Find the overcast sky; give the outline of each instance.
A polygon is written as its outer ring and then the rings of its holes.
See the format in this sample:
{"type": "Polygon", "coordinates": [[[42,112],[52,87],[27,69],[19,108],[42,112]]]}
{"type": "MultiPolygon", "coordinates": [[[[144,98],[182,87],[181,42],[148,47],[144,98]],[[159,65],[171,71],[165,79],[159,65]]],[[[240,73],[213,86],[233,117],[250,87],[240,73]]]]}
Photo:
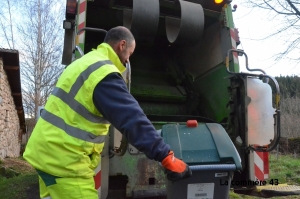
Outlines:
{"type": "MultiPolygon", "coordinates": [[[[260,68],[266,71],[268,75],[277,76],[296,75],[300,76],[300,62],[297,66],[297,62],[284,59],[279,61],[275,61],[274,54],[281,52],[280,50],[284,49],[286,45],[284,41],[280,38],[276,37],[269,38],[265,40],[259,40],[274,32],[279,26],[281,21],[277,18],[274,19],[272,14],[262,10],[256,9],[247,8],[243,0],[233,0],[232,5],[237,4],[238,8],[233,14],[235,26],[238,27],[241,44],[237,47],[244,50],[248,56],[249,60],[249,68],[260,68]]],[[[246,71],[244,67],[245,60],[240,57],[241,71],[245,72],[246,71]]],[[[294,52],[292,56],[299,57],[299,53],[294,52]]]]}

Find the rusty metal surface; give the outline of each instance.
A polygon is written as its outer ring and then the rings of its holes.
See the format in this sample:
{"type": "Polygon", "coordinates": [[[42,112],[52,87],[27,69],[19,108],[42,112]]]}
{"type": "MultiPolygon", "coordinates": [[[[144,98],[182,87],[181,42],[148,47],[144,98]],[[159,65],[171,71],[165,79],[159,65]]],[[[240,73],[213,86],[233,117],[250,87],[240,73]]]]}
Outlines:
{"type": "Polygon", "coordinates": [[[136,184],[133,188],[132,193],[133,191],[133,197],[136,198],[146,197],[159,196],[163,196],[166,192],[165,181],[165,177],[162,173],[162,170],[156,161],[152,161],[145,157],[146,158],[142,158],[138,159],[137,164],[137,179],[136,184]]]}
{"type": "Polygon", "coordinates": [[[136,186],[133,190],[133,198],[143,198],[163,196],[166,196],[166,189],[165,185],[149,185],[147,186],[136,186]]]}
{"type": "Polygon", "coordinates": [[[165,17],[166,23],[166,29],[167,37],[170,43],[179,44],[181,45],[184,44],[188,45],[198,43],[202,37],[204,26],[204,14],[202,6],[199,4],[179,0],[178,2],[174,4],[174,10],[176,7],[180,7],[181,13],[181,18],[176,18],[171,16],[167,16],[165,17]]]}
{"type": "MultiPolygon", "coordinates": [[[[147,196],[152,197],[159,196],[163,196],[165,192],[165,176],[163,171],[160,165],[156,161],[148,159],[144,154],[139,152],[132,154],[129,153],[128,149],[124,155],[125,156],[114,156],[109,159],[109,176],[128,176],[128,181],[126,185],[126,197],[131,197],[138,198],[147,196]]],[[[114,129],[115,130],[110,132],[110,147],[111,147],[120,142],[120,133],[118,130],[114,129]]],[[[125,188],[125,182],[124,185],[125,188]]],[[[122,193],[122,191],[119,192],[122,193]]]]}
{"type": "Polygon", "coordinates": [[[154,40],[155,35],[157,31],[159,20],[159,1],[157,0],[133,0],[133,6],[132,10],[130,9],[124,9],[123,12],[123,23],[125,27],[129,28],[135,37],[136,40],[150,42],[154,40]]]}
{"type": "Polygon", "coordinates": [[[122,156],[115,156],[110,159],[110,167],[109,171],[111,176],[124,175],[128,176],[128,181],[126,187],[126,197],[133,197],[134,193],[136,197],[145,196],[145,194],[149,197],[155,196],[159,196],[164,193],[165,189],[165,176],[161,166],[159,166],[158,162],[148,159],[144,154],[132,155],[127,152],[122,156]]]}

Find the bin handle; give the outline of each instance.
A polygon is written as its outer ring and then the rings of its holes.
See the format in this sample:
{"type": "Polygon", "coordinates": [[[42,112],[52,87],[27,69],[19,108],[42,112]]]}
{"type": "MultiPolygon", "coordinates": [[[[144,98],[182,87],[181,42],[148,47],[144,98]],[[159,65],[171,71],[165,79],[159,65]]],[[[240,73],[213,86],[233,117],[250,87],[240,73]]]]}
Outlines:
{"type": "Polygon", "coordinates": [[[236,171],[237,169],[236,165],[234,164],[216,164],[212,165],[193,165],[188,167],[193,171],[197,171],[210,170],[216,170],[221,171],[219,170],[226,171],[236,171]]]}

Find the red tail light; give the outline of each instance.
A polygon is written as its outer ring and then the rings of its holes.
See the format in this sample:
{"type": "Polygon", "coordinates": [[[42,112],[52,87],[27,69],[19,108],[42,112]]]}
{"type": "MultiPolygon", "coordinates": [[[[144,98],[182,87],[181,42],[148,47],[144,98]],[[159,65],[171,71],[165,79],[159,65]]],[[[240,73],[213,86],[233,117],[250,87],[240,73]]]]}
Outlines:
{"type": "Polygon", "coordinates": [[[75,19],[75,17],[77,13],[77,0],[67,0],[66,11],[66,19],[75,19]]]}

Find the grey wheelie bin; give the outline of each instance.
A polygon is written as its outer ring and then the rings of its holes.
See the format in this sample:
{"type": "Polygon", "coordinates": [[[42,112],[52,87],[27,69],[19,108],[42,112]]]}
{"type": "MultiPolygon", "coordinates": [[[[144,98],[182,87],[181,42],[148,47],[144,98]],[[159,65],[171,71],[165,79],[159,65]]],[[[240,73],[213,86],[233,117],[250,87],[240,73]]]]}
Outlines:
{"type": "Polygon", "coordinates": [[[188,127],[187,125],[173,124],[167,124],[162,127],[162,136],[167,144],[169,144],[174,152],[176,157],[187,163],[193,172],[192,177],[175,182],[167,181],[166,187],[168,199],[221,199],[229,197],[230,186],[234,171],[242,169],[240,157],[224,128],[220,124],[212,123],[199,123],[197,127],[188,127]]]}

